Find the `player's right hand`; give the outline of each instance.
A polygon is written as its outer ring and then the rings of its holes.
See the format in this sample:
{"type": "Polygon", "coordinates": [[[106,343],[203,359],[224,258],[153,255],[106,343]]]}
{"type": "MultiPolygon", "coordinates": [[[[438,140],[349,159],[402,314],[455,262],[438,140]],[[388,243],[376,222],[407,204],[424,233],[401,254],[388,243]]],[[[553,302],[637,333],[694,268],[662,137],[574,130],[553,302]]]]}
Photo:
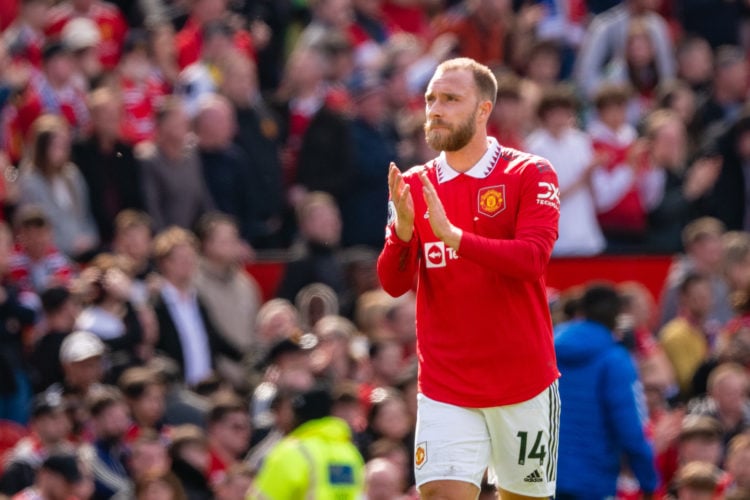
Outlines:
{"type": "Polygon", "coordinates": [[[406,242],[410,241],[413,235],[414,229],[414,206],[409,184],[405,182],[399,170],[392,161],[389,168],[388,181],[390,198],[395,207],[396,213],[396,219],[394,223],[394,229],[399,239],[406,242]]]}

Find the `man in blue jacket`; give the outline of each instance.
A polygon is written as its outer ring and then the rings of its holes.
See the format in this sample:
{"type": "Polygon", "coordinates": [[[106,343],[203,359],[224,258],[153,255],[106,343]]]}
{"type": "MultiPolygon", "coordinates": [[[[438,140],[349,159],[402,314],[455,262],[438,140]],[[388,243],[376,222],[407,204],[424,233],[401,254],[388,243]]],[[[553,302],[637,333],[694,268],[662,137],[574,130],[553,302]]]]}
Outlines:
{"type": "Polygon", "coordinates": [[[651,446],[644,435],[643,422],[645,415],[642,390],[634,364],[625,348],[618,344],[613,333],[622,302],[615,289],[604,285],[591,285],[585,291],[580,304],[583,319],[561,325],[555,336],[555,346],[561,377],[559,383],[562,411],[560,420],[557,500],[596,500],[615,496],[617,479],[623,457],[648,497],[656,488],[658,480],[651,446]]]}

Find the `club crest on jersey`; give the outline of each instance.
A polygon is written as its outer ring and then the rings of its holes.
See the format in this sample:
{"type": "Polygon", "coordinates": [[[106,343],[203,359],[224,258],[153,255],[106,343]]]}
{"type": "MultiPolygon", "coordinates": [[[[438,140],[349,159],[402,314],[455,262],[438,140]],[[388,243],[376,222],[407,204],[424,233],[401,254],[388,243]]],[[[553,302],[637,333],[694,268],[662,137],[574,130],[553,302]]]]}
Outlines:
{"type": "Polygon", "coordinates": [[[481,188],[478,193],[478,211],[484,215],[489,217],[493,217],[504,210],[506,206],[505,185],[497,185],[481,188]]]}
{"type": "Polygon", "coordinates": [[[416,448],[414,457],[416,469],[420,469],[425,464],[427,460],[427,456],[426,443],[423,442],[418,444],[416,448]]]}

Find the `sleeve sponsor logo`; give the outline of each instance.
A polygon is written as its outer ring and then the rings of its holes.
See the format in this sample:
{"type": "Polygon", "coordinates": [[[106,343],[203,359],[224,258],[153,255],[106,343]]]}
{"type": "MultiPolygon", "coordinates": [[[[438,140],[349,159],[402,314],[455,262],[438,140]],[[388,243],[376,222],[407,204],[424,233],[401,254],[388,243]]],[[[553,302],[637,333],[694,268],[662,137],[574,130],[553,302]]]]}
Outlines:
{"type": "Polygon", "coordinates": [[[560,206],[559,188],[555,184],[548,182],[539,182],[538,184],[540,191],[537,195],[537,204],[549,206],[558,210],[559,210],[560,206]]]}
{"type": "Polygon", "coordinates": [[[478,211],[484,215],[489,217],[493,217],[499,213],[505,210],[506,206],[505,185],[498,185],[481,188],[478,193],[478,211]]]}

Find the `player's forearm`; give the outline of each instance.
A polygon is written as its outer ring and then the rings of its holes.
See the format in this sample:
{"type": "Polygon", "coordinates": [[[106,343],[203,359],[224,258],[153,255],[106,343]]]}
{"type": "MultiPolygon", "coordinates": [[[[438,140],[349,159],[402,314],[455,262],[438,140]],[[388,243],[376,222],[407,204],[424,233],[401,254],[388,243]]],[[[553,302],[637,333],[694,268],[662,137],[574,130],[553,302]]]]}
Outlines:
{"type": "Polygon", "coordinates": [[[390,235],[386,240],[385,246],[378,259],[377,266],[377,271],[380,282],[384,290],[394,297],[402,295],[411,289],[413,285],[418,262],[416,238],[412,237],[407,243],[395,235],[390,235]]]}
{"type": "Polygon", "coordinates": [[[475,261],[488,268],[511,278],[530,281],[538,279],[545,273],[554,242],[554,235],[547,230],[540,230],[538,234],[530,235],[526,237],[507,240],[489,238],[465,231],[462,233],[460,245],[460,256],[475,261]]]}

